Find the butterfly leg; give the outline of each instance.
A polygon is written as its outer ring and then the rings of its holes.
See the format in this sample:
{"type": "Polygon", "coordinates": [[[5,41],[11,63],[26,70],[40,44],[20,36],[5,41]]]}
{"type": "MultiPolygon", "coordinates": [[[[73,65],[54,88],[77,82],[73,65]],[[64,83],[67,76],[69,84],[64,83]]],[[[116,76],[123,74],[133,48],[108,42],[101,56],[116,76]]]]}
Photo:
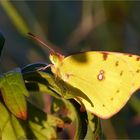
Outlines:
{"type": "Polygon", "coordinates": [[[38,71],[43,71],[47,69],[48,68],[53,66],[53,64],[50,64],[44,67],[39,68],[38,71]]]}
{"type": "Polygon", "coordinates": [[[65,74],[64,74],[62,79],[65,81],[69,81],[68,80],[72,75],[73,77],[73,74],[67,73],[65,74]]]}

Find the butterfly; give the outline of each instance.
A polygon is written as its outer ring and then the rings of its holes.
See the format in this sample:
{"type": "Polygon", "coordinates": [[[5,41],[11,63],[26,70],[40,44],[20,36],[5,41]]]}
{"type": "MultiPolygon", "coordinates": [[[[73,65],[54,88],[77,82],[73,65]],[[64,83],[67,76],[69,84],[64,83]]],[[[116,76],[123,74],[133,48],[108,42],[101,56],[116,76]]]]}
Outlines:
{"type": "Polygon", "coordinates": [[[133,93],[140,88],[140,56],[129,54],[115,52],[97,51],[91,51],[74,54],[66,57],[60,53],[56,52],[51,48],[46,45],[41,39],[34,35],[30,33],[28,34],[41,43],[49,48],[50,52],[49,58],[52,63],[50,66],[53,74],[66,82],[72,86],[80,90],[91,100],[92,104],[85,99],[81,98],[81,100],[87,110],[91,112],[100,118],[107,119],[111,117],[120,111],[125,105],[130,98],[133,93]]]}

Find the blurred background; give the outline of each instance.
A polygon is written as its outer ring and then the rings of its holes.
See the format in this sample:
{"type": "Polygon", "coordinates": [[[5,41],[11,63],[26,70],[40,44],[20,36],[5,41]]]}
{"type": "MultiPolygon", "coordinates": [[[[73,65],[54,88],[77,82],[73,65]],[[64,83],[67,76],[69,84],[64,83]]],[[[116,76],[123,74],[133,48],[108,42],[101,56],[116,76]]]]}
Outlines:
{"type": "MultiPolygon", "coordinates": [[[[131,53],[136,54],[140,54],[140,1],[106,1],[102,0],[98,1],[97,0],[87,1],[23,1],[14,1],[0,0],[0,31],[4,36],[6,40],[0,61],[0,72],[2,73],[10,70],[16,67],[22,67],[26,65],[31,63],[42,62],[49,63],[48,56],[48,49],[38,44],[33,40],[29,37],[27,33],[30,32],[35,34],[44,40],[46,40],[48,44],[58,50],[65,55],[82,51],[95,50],[115,51],[131,53]]],[[[101,121],[103,133],[106,139],[140,139],[140,107],[139,92],[137,92],[131,99],[125,107],[116,115],[112,119],[106,120],[101,121]]]]}

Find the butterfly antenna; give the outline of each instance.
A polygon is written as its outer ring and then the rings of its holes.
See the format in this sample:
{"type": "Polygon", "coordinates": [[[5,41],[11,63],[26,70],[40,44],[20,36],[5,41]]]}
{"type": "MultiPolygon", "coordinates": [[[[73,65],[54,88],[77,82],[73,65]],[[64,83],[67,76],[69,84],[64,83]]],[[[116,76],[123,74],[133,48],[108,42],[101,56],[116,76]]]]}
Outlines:
{"type": "Polygon", "coordinates": [[[55,53],[55,51],[51,48],[43,41],[41,40],[42,39],[37,36],[29,32],[28,35],[32,38],[46,47],[53,53],[55,53]]]}

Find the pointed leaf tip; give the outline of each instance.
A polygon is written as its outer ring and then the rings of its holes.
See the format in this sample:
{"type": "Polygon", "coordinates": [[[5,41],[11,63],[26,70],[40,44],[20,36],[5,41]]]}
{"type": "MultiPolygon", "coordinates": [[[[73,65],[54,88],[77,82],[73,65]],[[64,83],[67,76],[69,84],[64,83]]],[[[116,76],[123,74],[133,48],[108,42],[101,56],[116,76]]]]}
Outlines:
{"type": "Polygon", "coordinates": [[[16,116],[20,119],[25,120],[27,119],[27,111],[23,111],[18,113],[17,114],[16,116]]]}

